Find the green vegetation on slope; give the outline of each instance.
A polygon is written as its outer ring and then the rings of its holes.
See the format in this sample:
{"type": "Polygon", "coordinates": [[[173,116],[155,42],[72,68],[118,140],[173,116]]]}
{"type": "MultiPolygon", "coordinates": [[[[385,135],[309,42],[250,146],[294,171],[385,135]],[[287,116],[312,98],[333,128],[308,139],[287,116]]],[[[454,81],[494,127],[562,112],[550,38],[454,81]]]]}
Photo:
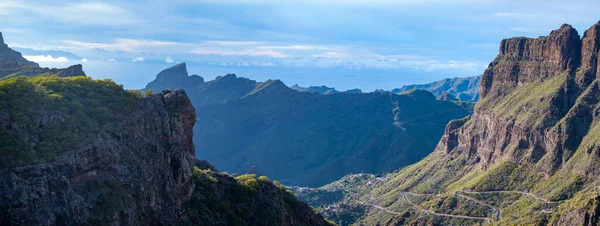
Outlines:
{"type": "Polygon", "coordinates": [[[137,99],[141,94],[134,92],[127,92],[119,85],[110,80],[94,80],[88,77],[75,77],[61,78],[57,76],[40,76],[36,77],[17,77],[0,81],[0,118],[5,119],[0,122],[0,153],[0,165],[5,168],[47,160],[67,150],[71,150],[87,139],[93,139],[103,126],[110,123],[122,113],[130,111],[137,106],[137,99]],[[51,121],[51,123],[44,123],[44,121],[51,121]]]}
{"type": "Polygon", "coordinates": [[[195,167],[193,174],[194,178],[195,190],[192,200],[189,204],[188,216],[191,224],[214,225],[275,225],[308,223],[312,225],[334,225],[320,218],[311,219],[310,216],[315,214],[311,207],[297,200],[293,193],[276,181],[272,183],[267,177],[262,176],[257,179],[255,174],[247,174],[232,178],[225,174],[212,171],[208,169],[203,170],[195,167]]]}

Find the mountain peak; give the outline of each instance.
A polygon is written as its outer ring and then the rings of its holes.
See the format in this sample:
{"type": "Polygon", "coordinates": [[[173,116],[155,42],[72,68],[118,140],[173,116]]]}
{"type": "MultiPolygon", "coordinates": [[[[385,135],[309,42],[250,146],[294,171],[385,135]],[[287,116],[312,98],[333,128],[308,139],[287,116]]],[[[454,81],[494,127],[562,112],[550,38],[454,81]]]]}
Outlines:
{"type": "Polygon", "coordinates": [[[187,68],[185,63],[181,63],[173,66],[169,68],[165,69],[158,74],[156,78],[158,80],[162,80],[179,78],[188,76],[187,68]]]}
{"type": "Polygon", "coordinates": [[[204,79],[201,77],[196,75],[188,76],[187,68],[185,62],[183,62],[172,66],[162,71],[157,75],[155,80],[147,84],[146,89],[151,89],[157,91],[167,89],[188,89],[192,89],[204,83],[204,79]]]}
{"type": "Polygon", "coordinates": [[[4,41],[2,33],[0,31],[0,45],[5,44],[4,41]]]}
{"type": "Polygon", "coordinates": [[[274,93],[278,93],[285,92],[293,90],[287,86],[281,81],[277,79],[275,80],[268,80],[259,84],[256,88],[247,94],[246,96],[249,96],[261,93],[261,94],[265,94],[270,93],[270,94],[274,93]]]}

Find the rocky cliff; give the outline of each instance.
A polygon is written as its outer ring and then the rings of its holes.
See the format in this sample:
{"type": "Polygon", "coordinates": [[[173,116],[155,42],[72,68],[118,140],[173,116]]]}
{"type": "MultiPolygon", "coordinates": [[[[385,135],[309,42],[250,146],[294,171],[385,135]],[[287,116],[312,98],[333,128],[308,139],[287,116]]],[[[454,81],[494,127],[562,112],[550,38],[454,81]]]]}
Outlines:
{"type": "MultiPolygon", "coordinates": [[[[1,98],[7,106],[21,105],[28,120],[21,121],[20,114],[2,106],[3,141],[14,140],[17,147],[3,146],[3,161],[12,160],[13,164],[3,164],[0,181],[0,221],[9,225],[48,225],[115,224],[128,225],[151,224],[168,224],[181,218],[179,209],[183,203],[190,199],[193,191],[192,172],[195,151],[192,140],[192,130],[195,120],[195,111],[185,93],[180,91],[157,94],[137,100],[113,83],[95,82],[82,76],[67,80],[53,78],[42,81],[24,79],[8,80],[2,83],[4,89],[16,88],[10,84],[14,82],[25,87],[17,92],[41,97],[27,103],[18,103],[24,99],[6,96],[1,98]],[[78,103],[95,103],[80,111],[63,110],[52,105],[44,105],[44,100],[50,92],[64,97],[55,100],[55,105],[68,107],[70,103],[67,99],[75,86],[81,86],[101,93],[89,93],[97,96],[80,97],[78,103]],[[96,127],[91,129],[78,128],[77,124],[96,127]],[[34,90],[36,86],[45,87],[44,91],[34,90]],[[77,137],[77,132],[85,133],[84,137],[77,137]],[[69,140],[69,136],[75,136],[79,140],[69,140]],[[70,128],[70,122],[77,125],[70,128]]],[[[84,91],[76,94],[88,93],[84,91]]]]}
{"type": "Polygon", "coordinates": [[[363,223],[372,224],[377,222],[384,225],[429,223],[458,224],[489,223],[500,225],[513,224],[562,225],[597,225],[599,221],[597,203],[597,180],[600,174],[600,140],[598,136],[600,129],[598,63],[598,23],[587,30],[581,39],[576,30],[566,24],[548,36],[535,39],[525,38],[510,38],[502,41],[498,55],[482,76],[480,84],[481,100],[477,103],[473,116],[450,122],[435,151],[422,161],[395,174],[391,181],[373,190],[371,194],[380,205],[403,214],[401,218],[397,218],[392,214],[374,213],[363,219],[363,223]],[[415,212],[408,210],[414,203],[416,210],[428,213],[424,218],[416,217],[415,212]],[[393,197],[405,197],[398,200],[393,197]]]}
{"type": "Polygon", "coordinates": [[[264,222],[273,222],[277,225],[328,225],[322,217],[316,214],[306,205],[297,201],[283,189],[263,180],[259,183],[251,177],[235,179],[223,174],[215,174],[210,164],[200,161],[195,165],[195,150],[192,138],[192,130],[196,120],[196,112],[185,92],[181,90],[163,92],[143,97],[140,92],[126,91],[120,86],[109,80],[93,80],[87,77],[34,76],[9,78],[0,82],[0,183],[0,225],[190,225],[195,224],[226,225],[258,225],[264,222]],[[258,208],[255,203],[266,203],[272,207],[265,209],[258,208]]]}

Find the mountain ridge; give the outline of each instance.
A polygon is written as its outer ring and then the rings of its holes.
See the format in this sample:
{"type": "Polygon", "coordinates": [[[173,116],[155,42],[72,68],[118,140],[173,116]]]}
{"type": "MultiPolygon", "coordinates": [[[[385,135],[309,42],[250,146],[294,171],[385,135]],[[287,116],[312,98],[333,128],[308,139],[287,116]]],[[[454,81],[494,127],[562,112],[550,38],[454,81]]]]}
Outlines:
{"type": "Polygon", "coordinates": [[[399,166],[411,163],[427,154],[420,150],[434,147],[436,138],[443,132],[443,125],[450,120],[467,116],[469,110],[450,102],[437,101],[433,95],[426,91],[413,91],[400,95],[388,93],[360,93],[342,92],[330,95],[307,92],[299,92],[287,86],[279,80],[271,80],[259,82],[229,74],[214,79],[187,91],[198,113],[198,119],[194,138],[199,149],[198,157],[209,160],[219,168],[230,173],[242,174],[255,165],[261,168],[263,173],[286,184],[295,185],[307,185],[326,184],[348,173],[364,171],[371,172],[388,172],[399,166]]]}
{"type": "Polygon", "coordinates": [[[462,77],[448,78],[437,81],[431,83],[407,85],[400,88],[394,89],[390,92],[396,93],[400,93],[414,89],[419,89],[428,91],[433,93],[437,98],[441,98],[446,93],[457,99],[461,101],[474,102],[479,101],[479,86],[478,86],[481,76],[474,76],[470,77],[462,77]]]}
{"type": "Polygon", "coordinates": [[[24,58],[23,57],[20,52],[18,52],[10,48],[4,41],[2,33],[0,31],[0,79],[16,76],[23,75],[27,76],[46,75],[51,75],[55,74],[61,77],[77,76],[82,75],[86,75],[82,68],[82,64],[76,64],[64,69],[48,68],[44,68],[40,67],[38,63],[32,62],[24,58]]]}

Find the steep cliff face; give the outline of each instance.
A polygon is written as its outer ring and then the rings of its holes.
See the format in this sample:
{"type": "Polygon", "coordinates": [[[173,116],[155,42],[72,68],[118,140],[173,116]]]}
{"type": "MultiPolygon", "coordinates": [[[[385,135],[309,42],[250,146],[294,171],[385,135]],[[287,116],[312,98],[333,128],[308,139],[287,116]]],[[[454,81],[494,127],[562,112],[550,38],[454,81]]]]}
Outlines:
{"type": "Polygon", "coordinates": [[[581,41],[577,31],[569,25],[564,24],[560,29],[551,32],[550,36],[534,39],[521,37],[503,40],[500,45],[499,54],[482,76],[480,86],[481,97],[484,98],[490,95],[494,97],[500,96],[509,92],[514,88],[519,87],[524,87],[532,82],[559,75],[559,74],[568,70],[574,70],[579,64],[581,56],[581,41]]]}
{"type": "MultiPolygon", "coordinates": [[[[121,95],[115,96],[122,99],[105,100],[104,104],[117,116],[110,119],[102,119],[89,115],[92,123],[97,123],[97,130],[89,132],[86,137],[72,145],[64,144],[59,136],[74,136],[78,130],[57,131],[55,140],[31,129],[51,130],[57,124],[69,123],[78,120],[72,117],[85,117],[86,112],[77,112],[85,115],[76,115],[58,110],[53,106],[43,107],[39,113],[26,111],[32,120],[24,124],[7,108],[2,108],[2,126],[12,132],[12,138],[23,145],[2,159],[19,159],[15,155],[25,155],[34,160],[12,167],[3,166],[0,175],[0,220],[4,225],[103,224],[137,225],[142,224],[166,224],[178,221],[180,206],[191,197],[193,191],[192,170],[195,158],[191,132],[195,121],[195,112],[184,91],[179,91],[157,94],[137,100],[121,90],[121,95]],[[62,149],[55,150],[43,143],[53,141],[62,149]],[[124,103],[133,104],[130,108],[110,107],[112,103],[120,105],[124,103]],[[53,151],[59,151],[52,156],[47,153],[53,151]]],[[[86,78],[78,79],[74,82],[92,89],[116,89],[117,85],[96,83],[86,78]]],[[[68,87],[53,86],[50,81],[41,86],[58,95],[66,94],[68,87]]],[[[19,98],[7,99],[1,98],[10,105],[18,104],[19,98]]],[[[34,102],[23,108],[40,108],[39,103],[34,102]]],[[[59,105],[67,104],[67,100],[59,99],[55,103],[59,105]]],[[[83,102],[102,99],[92,97],[88,99],[81,97],[83,102]]],[[[26,90],[43,96],[35,90],[26,90]]],[[[53,82],[62,82],[57,78],[53,82]]]]}
{"type": "MultiPolygon", "coordinates": [[[[449,209],[446,203],[427,199],[418,204],[436,212],[483,218],[479,219],[452,217],[443,220],[431,215],[425,221],[462,223],[487,221],[501,224],[595,225],[598,219],[595,182],[600,174],[599,154],[600,97],[597,65],[598,61],[597,33],[600,23],[590,27],[581,40],[572,26],[564,25],[547,36],[535,39],[513,38],[502,41],[498,56],[489,66],[481,78],[480,91],[482,99],[478,102],[472,116],[449,123],[435,152],[414,166],[405,168],[388,183],[375,190],[373,195],[381,198],[384,203],[402,203],[389,200],[394,195],[399,195],[404,191],[439,194],[454,203],[449,209]],[[456,191],[500,191],[492,194],[470,193],[471,198],[479,199],[481,203],[491,204],[503,210],[499,216],[487,206],[460,203],[466,200],[456,191]],[[539,197],[536,202],[532,202],[531,197],[539,197]]],[[[382,222],[390,219],[379,214],[368,217],[366,222],[382,222]]],[[[408,214],[405,223],[422,222],[408,214]]]]}
{"type": "Polygon", "coordinates": [[[262,222],[278,222],[277,225],[329,225],[326,221],[307,206],[288,194],[285,189],[265,180],[258,182],[252,177],[234,179],[226,175],[214,173],[209,163],[194,160],[195,149],[192,139],[192,130],[196,120],[196,112],[185,92],[181,90],[163,92],[144,97],[139,92],[127,91],[110,80],[93,80],[87,77],[34,76],[10,78],[0,82],[0,225],[196,225],[200,224],[221,225],[233,225],[237,224],[258,225],[262,222]],[[258,208],[255,203],[267,203],[271,208],[258,208]]]}

